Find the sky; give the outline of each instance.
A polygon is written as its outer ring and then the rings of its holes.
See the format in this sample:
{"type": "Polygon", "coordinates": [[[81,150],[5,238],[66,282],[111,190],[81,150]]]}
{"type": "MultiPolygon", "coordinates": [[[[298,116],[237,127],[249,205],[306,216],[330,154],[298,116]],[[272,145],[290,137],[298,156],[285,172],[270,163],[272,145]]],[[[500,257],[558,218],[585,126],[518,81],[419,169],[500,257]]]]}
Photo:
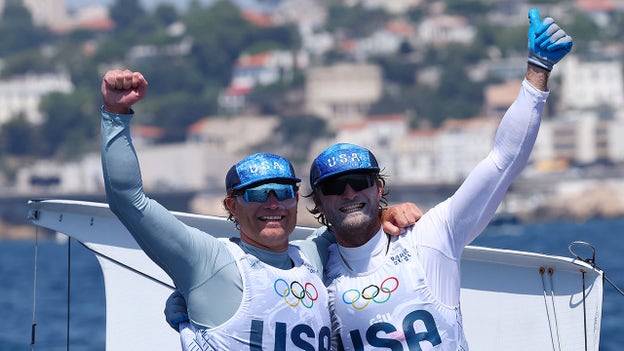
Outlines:
{"type": "MultiPolygon", "coordinates": [[[[166,3],[175,5],[180,10],[185,10],[191,2],[193,0],[139,0],[145,9],[150,10],[154,9],[159,4],[166,3]]],[[[260,11],[264,11],[272,9],[272,6],[280,2],[277,0],[268,1],[258,0],[233,0],[239,6],[256,9],[260,11]]],[[[68,10],[74,10],[91,5],[103,5],[110,6],[117,0],[65,0],[68,10]]],[[[214,3],[216,0],[198,0],[200,4],[208,5],[214,3]]]]}
{"type": "MultiPolygon", "coordinates": [[[[70,9],[77,9],[84,6],[100,4],[109,6],[115,2],[115,0],[66,0],[67,7],[70,9]]],[[[167,3],[176,5],[179,8],[185,8],[189,4],[191,0],[140,0],[140,1],[146,9],[152,9],[157,5],[161,3],[167,3]]],[[[200,3],[210,3],[212,0],[200,0],[200,3]]]]}

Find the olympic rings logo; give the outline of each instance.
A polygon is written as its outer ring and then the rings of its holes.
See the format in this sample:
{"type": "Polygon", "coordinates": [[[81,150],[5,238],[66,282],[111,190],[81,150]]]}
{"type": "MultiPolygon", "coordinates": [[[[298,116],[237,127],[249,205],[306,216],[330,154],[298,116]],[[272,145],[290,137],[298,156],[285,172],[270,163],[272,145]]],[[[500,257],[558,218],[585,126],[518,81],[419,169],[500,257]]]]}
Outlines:
{"type": "Polygon", "coordinates": [[[342,299],[345,304],[350,305],[357,310],[361,310],[367,307],[370,303],[372,301],[379,304],[387,302],[390,298],[392,293],[397,290],[400,281],[395,277],[389,277],[382,281],[381,286],[379,286],[372,284],[364,288],[361,292],[356,289],[349,289],[342,294],[342,299]]]}
{"type": "Polygon", "coordinates": [[[274,289],[278,296],[282,297],[287,304],[292,307],[296,307],[300,304],[307,308],[312,308],[319,295],[317,288],[310,282],[303,284],[297,281],[293,281],[289,285],[284,279],[280,278],[274,281],[274,289]]]}

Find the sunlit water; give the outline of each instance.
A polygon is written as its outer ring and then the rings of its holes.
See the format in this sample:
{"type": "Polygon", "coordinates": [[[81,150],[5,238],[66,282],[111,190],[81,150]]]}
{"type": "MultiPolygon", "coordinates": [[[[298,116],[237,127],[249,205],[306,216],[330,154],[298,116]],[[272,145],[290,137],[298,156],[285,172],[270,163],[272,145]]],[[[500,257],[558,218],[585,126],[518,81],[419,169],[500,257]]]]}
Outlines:
{"type": "MultiPolygon", "coordinates": [[[[71,255],[71,274],[68,278],[68,243],[39,242],[36,281],[36,304],[33,308],[34,267],[35,245],[33,241],[0,241],[0,349],[10,351],[31,349],[31,329],[34,308],[36,325],[35,350],[57,351],[66,350],[69,330],[70,350],[103,351],[105,343],[104,326],[105,322],[103,280],[101,271],[95,257],[75,241],[69,247],[71,255]],[[68,308],[68,279],[70,279],[70,303],[68,308]],[[71,317],[68,325],[67,318],[68,312],[71,317]]],[[[492,227],[488,228],[473,244],[483,246],[530,251],[569,257],[568,244],[573,241],[581,240],[592,244],[596,249],[596,263],[616,285],[624,289],[624,219],[611,220],[593,220],[581,223],[563,221],[492,227]]],[[[601,351],[620,351],[624,342],[624,297],[605,282],[601,345],[601,351]]]]}

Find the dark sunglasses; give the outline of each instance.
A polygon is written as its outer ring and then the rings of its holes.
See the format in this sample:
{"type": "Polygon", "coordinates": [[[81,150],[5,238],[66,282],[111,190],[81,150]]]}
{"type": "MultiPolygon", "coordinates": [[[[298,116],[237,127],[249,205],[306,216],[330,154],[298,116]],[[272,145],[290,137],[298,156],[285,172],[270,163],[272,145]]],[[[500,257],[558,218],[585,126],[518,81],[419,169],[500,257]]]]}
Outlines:
{"type": "Polygon", "coordinates": [[[325,195],[340,195],[344,193],[347,183],[355,191],[360,191],[368,188],[375,184],[376,176],[370,173],[353,173],[324,180],[319,185],[321,192],[325,195]]]}
{"type": "Polygon", "coordinates": [[[275,193],[274,194],[278,201],[282,201],[291,199],[295,199],[296,190],[294,185],[290,184],[268,183],[255,187],[246,189],[241,191],[238,195],[242,195],[243,199],[247,202],[267,202],[270,193],[275,193]]]}

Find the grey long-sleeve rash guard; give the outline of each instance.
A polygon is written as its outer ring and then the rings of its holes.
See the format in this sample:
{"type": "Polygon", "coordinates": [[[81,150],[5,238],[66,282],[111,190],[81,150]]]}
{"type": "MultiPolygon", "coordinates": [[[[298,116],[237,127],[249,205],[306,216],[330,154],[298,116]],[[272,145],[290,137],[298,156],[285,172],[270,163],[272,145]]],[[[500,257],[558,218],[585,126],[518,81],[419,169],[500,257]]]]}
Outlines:
{"type": "MultiPolygon", "coordinates": [[[[162,268],[172,279],[186,299],[191,322],[200,327],[212,328],[224,322],[236,312],[242,297],[242,280],[233,257],[224,244],[212,236],[180,221],[161,205],[144,194],[138,159],[130,135],[130,124],[133,114],[125,115],[110,113],[102,109],[101,114],[102,147],[101,152],[105,186],[110,208],[130,232],[148,256],[162,268]]],[[[321,272],[329,243],[321,237],[310,240],[293,242],[316,267],[321,272]]],[[[241,246],[244,251],[258,257],[261,261],[281,269],[291,268],[291,261],[287,252],[277,253],[264,250],[243,243],[241,246]]]]}

